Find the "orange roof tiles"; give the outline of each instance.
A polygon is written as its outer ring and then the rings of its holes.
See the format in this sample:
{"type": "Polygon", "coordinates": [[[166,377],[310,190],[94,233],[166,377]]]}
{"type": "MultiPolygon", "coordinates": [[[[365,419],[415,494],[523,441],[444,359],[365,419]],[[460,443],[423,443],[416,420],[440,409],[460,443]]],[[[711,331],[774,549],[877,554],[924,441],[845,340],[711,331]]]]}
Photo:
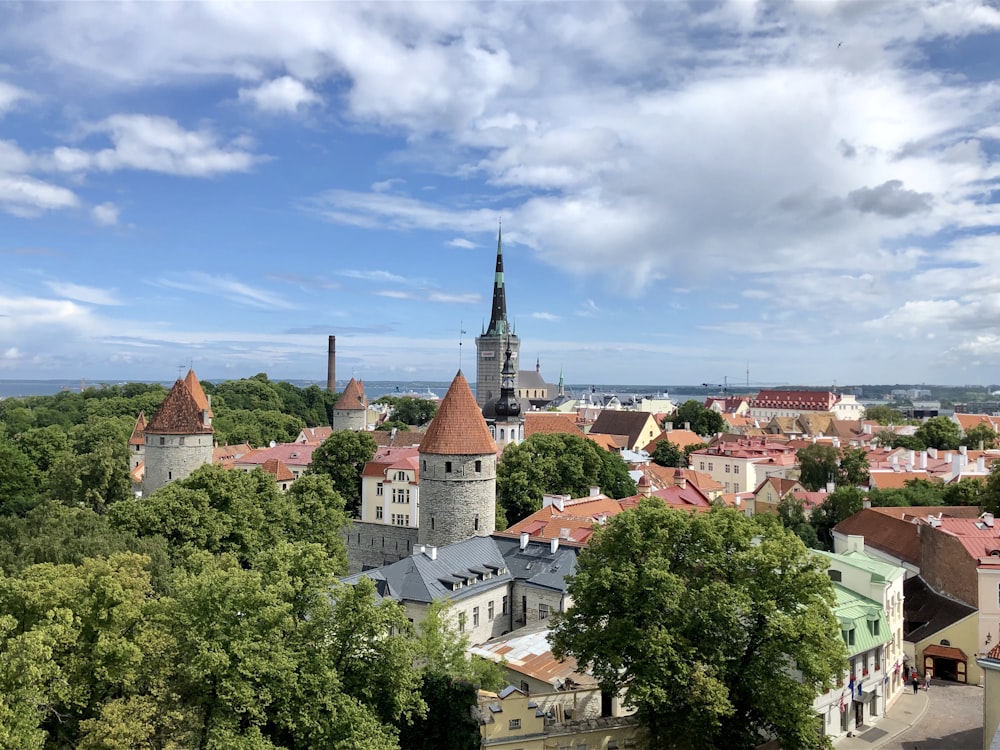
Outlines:
{"type": "Polygon", "coordinates": [[[213,427],[203,421],[203,412],[184,380],[178,379],[146,427],[146,433],[157,434],[175,434],[180,435],[213,433],[213,427]]]}
{"type": "Polygon", "coordinates": [[[275,458],[266,460],[260,468],[264,471],[274,476],[276,481],[290,481],[295,479],[294,475],[287,465],[275,458]]]}
{"type": "Polygon", "coordinates": [[[682,450],[689,445],[696,444],[701,444],[705,442],[704,438],[689,430],[681,429],[675,429],[662,432],[652,440],[643,448],[647,453],[652,454],[658,444],[663,441],[667,440],[682,450]]]}
{"type": "Polygon", "coordinates": [[[529,412],[525,415],[524,426],[525,439],[536,433],[543,433],[547,434],[560,433],[579,435],[584,434],[576,424],[575,419],[566,413],[552,412],[529,412]]]}
{"type": "Polygon", "coordinates": [[[363,382],[356,380],[352,377],[346,385],[344,390],[334,405],[334,409],[345,410],[366,410],[368,405],[365,396],[363,388],[363,382]]]}
{"type": "Polygon", "coordinates": [[[144,412],[140,412],[130,437],[129,441],[129,445],[143,445],[145,442],[145,437],[146,421],[144,412]]]}
{"type": "Polygon", "coordinates": [[[184,380],[185,384],[190,392],[196,403],[201,410],[208,412],[209,416],[214,416],[212,413],[209,400],[203,390],[199,380],[194,372],[192,367],[187,374],[184,380]]]}
{"type": "Polygon", "coordinates": [[[497,452],[497,446],[490,433],[479,407],[463,374],[460,370],[453,380],[420,444],[420,453],[444,455],[483,455],[497,452]]]}

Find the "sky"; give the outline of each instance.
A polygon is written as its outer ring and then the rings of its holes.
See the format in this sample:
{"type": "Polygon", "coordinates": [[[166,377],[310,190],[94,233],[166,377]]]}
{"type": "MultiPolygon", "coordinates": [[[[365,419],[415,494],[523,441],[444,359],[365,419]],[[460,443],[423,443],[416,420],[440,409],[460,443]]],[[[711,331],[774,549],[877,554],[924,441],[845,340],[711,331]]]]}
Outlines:
{"type": "Polygon", "coordinates": [[[337,336],[337,379],[449,381],[460,367],[474,380],[475,339],[489,319],[498,229],[502,221],[508,316],[521,340],[521,369],[539,364],[546,380],[572,383],[951,384],[1000,382],[1000,4],[954,0],[810,2],[195,3],[1,3],[0,20],[0,379],[172,380],[191,364],[205,380],[240,378],[264,371],[273,379],[326,379],[327,336],[337,336]]]}

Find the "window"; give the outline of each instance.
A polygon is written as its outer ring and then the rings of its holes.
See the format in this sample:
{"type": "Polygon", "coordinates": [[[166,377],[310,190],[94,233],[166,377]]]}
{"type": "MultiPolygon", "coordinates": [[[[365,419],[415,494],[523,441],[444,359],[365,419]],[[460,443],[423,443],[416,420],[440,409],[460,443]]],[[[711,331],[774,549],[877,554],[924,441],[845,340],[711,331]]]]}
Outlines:
{"type": "Polygon", "coordinates": [[[712,462],[709,462],[708,465],[708,470],[711,471],[712,471],[714,467],[712,462]]]}
{"type": "Polygon", "coordinates": [[[475,463],[475,469],[476,473],[480,473],[482,469],[482,461],[480,460],[476,460],[475,463]]]}
{"type": "Polygon", "coordinates": [[[431,516],[430,519],[430,525],[432,530],[434,530],[435,526],[435,520],[433,516],[431,516]]]}
{"type": "Polygon", "coordinates": [[[731,466],[727,463],[724,468],[725,473],[730,473],[731,471],[731,466]]]}
{"type": "Polygon", "coordinates": [[[179,439],[179,445],[183,446],[185,443],[185,438],[184,436],[180,436],[179,439]]]}
{"type": "Polygon", "coordinates": [[[377,496],[383,496],[384,492],[384,486],[382,482],[378,482],[376,488],[376,492],[377,496]]]}
{"type": "Polygon", "coordinates": [[[538,609],[539,620],[544,620],[548,618],[549,614],[549,606],[546,604],[541,604],[540,602],[538,609]]]}
{"type": "Polygon", "coordinates": [[[740,469],[739,465],[734,465],[733,468],[733,472],[734,474],[738,474],[740,473],[740,469]]]}
{"type": "Polygon", "coordinates": [[[881,669],[881,648],[877,648],[874,653],[874,669],[877,671],[881,669]]]}
{"type": "Polygon", "coordinates": [[[383,511],[383,506],[380,505],[375,507],[375,516],[377,520],[381,520],[384,516],[383,511]]]}
{"type": "Polygon", "coordinates": [[[502,599],[502,614],[508,614],[508,596],[504,595],[502,599]]]}
{"type": "Polygon", "coordinates": [[[479,517],[477,514],[474,518],[474,528],[477,532],[479,529],[479,517]]]}
{"type": "Polygon", "coordinates": [[[172,471],[168,471],[168,480],[172,480],[172,471]]]}
{"type": "Polygon", "coordinates": [[[699,462],[699,469],[702,471],[706,470],[705,469],[705,463],[706,462],[703,461],[699,462]]]}
{"type": "Polygon", "coordinates": [[[491,621],[494,619],[495,613],[494,601],[492,600],[488,602],[488,613],[487,611],[488,620],[491,621]]]}
{"type": "Polygon", "coordinates": [[[472,625],[474,628],[479,626],[480,611],[478,606],[473,607],[472,614],[472,625]]]}
{"type": "Polygon", "coordinates": [[[855,629],[851,628],[848,632],[848,645],[855,645],[856,640],[855,629]]]}
{"type": "Polygon", "coordinates": [[[513,730],[520,729],[521,725],[521,721],[518,717],[518,719],[509,719],[509,730],[513,730]]]}
{"type": "Polygon", "coordinates": [[[842,574],[840,570],[828,569],[828,576],[832,581],[837,582],[841,582],[842,578],[842,574]]]}
{"type": "Polygon", "coordinates": [[[527,681],[522,680],[520,683],[520,690],[526,695],[530,695],[530,687],[527,681]]]}
{"type": "Polygon", "coordinates": [[[165,437],[162,436],[159,438],[159,442],[160,446],[164,446],[165,444],[165,437]]]}
{"type": "Polygon", "coordinates": [[[868,655],[866,652],[862,657],[862,675],[864,676],[868,674],[869,670],[869,660],[868,655]]]}
{"type": "Polygon", "coordinates": [[[452,462],[450,461],[446,461],[445,464],[445,472],[447,473],[451,473],[452,471],[452,462]]]}
{"type": "Polygon", "coordinates": [[[464,611],[458,613],[458,626],[459,632],[465,633],[466,618],[466,614],[464,611]]]}
{"type": "Polygon", "coordinates": [[[404,471],[397,471],[396,474],[395,479],[398,481],[406,481],[406,475],[404,471]]]}
{"type": "Polygon", "coordinates": [[[872,620],[869,624],[872,635],[876,636],[880,635],[880,620],[872,620]]]}

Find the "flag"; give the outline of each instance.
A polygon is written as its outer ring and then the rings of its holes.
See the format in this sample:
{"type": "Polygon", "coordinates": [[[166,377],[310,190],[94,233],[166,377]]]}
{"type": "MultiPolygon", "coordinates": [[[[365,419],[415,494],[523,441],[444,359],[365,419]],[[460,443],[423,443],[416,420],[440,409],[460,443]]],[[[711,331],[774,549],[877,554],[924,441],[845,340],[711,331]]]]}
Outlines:
{"type": "Polygon", "coordinates": [[[898,675],[900,671],[900,662],[897,660],[894,666],[894,674],[898,676],[898,675]]]}
{"type": "Polygon", "coordinates": [[[846,712],[845,697],[844,691],[842,690],[840,698],[840,702],[839,706],[840,708],[840,712],[842,713],[846,712]]]}
{"type": "Polygon", "coordinates": [[[863,680],[862,680],[857,683],[857,693],[858,697],[861,697],[863,693],[863,680]]]}

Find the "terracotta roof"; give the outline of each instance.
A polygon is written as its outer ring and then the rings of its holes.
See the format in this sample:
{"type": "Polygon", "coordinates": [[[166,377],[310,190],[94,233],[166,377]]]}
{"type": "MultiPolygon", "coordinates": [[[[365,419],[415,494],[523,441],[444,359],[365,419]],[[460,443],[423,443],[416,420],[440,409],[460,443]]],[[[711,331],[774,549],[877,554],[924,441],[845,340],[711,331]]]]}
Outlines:
{"type": "Polygon", "coordinates": [[[363,382],[356,380],[352,377],[348,382],[344,390],[335,403],[334,408],[340,410],[367,410],[367,403],[363,388],[363,382]]]}
{"type": "MultiPolygon", "coordinates": [[[[837,524],[833,530],[844,535],[864,535],[865,544],[912,565],[920,565],[920,545],[917,525],[902,517],[880,512],[889,509],[877,508],[868,508],[860,511],[837,524]]],[[[893,509],[913,511],[913,508],[893,509]]]]}
{"type": "Polygon", "coordinates": [[[642,449],[651,455],[661,441],[667,440],[682,450],[689,445],[694,444],[701,444],[705,442],[704,438],[689,430],[681,429],[674,429],[662,432],[645,446],[642,449]]]}
{"type": "Polygon", "coordinates": [[[559,433],[582,435],[582,430],[577,426],[574,418],[566,413],[556,412],[529,412],[524,415],[524,431],[525,439],[536,433],[544,433],[548,434],[559,433]]]}
{"type": "Polygon", "coordinates": [[[618,452],[627,447],[626,441],[629,438],[625,435],[619,435],[597,434],[587,433],[585,437],[593,441],[606,450],[613,452],[618,452]]]}
{"type": "Polygon", "coordinates": [[[214,416],[211,411],[210,402],[203,390],[197,377],[192,368],[187,374],[184,381],[193,398],[200,409],[208,412],[209,416],[214,416]]]}
{"type": "Polygon", "coordinates": [[[939,484],[941,480],[930,475],[925,471],[870,471],[869,476],[869,486],[874,488],[883,489],[903,489],[908,481],[921,480],[931,481],[939,484]]]}
{"type": "Polygon", "coordinates": [[[212,425],[203,423],[203,410],[198,404],[184,380],[178,379],[146,427],[146,432],[152,434],[176,434],[180,435],[213,433],[212,425]]]}
{"type": "Polygon", "coordinates": [[[479,407],[463,374],[460,370],[453,380],[426,432],[420,444],[420,453],[447,455],[483,455],[497,452],[497,446],[490,433],[479,407]]]}
{"type": "Polygon", "coordinates": [[[832,393],[824,391],[781,390],[761,390],[756,397],[750,400],[751,408],[801,409],[811,411],[828,411],[840,399],[832,393]]]}
{"type": "Polygon", "coordinates": [[[996,660],[1000,660],[1000,642],[987,653],[988,658],[996,660]]]}
{"type": "Polygon", "coordinates": [[[317,446],[308,444],[286,443],[271,447],[254,450],[242,456],[234,462],[237,466],[245,467],[261,466],[272,458],[278,459],[288,466],[307,467],[311,464],[312,455],[317,446]]]}
{"type": "Polygon", "coordinates": [[[996,432],[999,428],[998,421],[989,415],[981,414],[954,413],[954,417],[963,431],[964,432],[981,424],[985,424],[996,432]]]}
{"type": "Polygon", "coordinates": [[[143,412],[141,412],[137,419],[129,440],[129,445],[143,445],[145,442],[145,438],[146,420],[143,412]]]}
{"type": "MultiPolygon", "coordinates": [[[[589,431],[590,435],[602,434],[627,437],[627,447],[631,448],[639,441],[642,436],[643,431],[653,419],[649,412],[639,411],[622,411],[605,409],[598,417],[589,431]]],[[[649,441],[643,441],[644,444],[649,441]]]]}
{"type": "Polygon", "coordinates": [[[218,446],[213,447],[213,463],[227,467],[231,467],[238,459],[244,455],[253,451],[253,448],[247,443],[242,444],[218,446]]]}
{"type": "Polygon", "coordinates": [[[295,479],[294,475],[287,465],[275,458],[266,460],[260,468],[264,471],[274,476],[276,481],[290,481],[295,479]]]}
{"type": "Polygon", "coordinates": [[[332,426],[318,426],[316,427],[306,427],[301,430],[297,442],[312,444],[320,444],[332,434],[332,426]]]}

